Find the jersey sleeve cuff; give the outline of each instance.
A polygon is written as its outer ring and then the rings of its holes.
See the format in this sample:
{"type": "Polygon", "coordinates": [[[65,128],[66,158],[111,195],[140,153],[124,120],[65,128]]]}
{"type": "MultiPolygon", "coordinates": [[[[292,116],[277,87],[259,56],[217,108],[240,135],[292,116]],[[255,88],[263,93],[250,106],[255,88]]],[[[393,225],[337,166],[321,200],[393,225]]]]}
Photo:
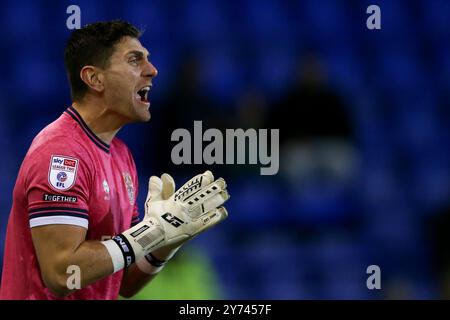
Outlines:
{"type": "Polygon", "coordinates": [[[65,207],[46,207],[44,208],[38,208],[29,210],[29,223],[31,228],[44,225],[57,224],[76,225],[87,229],[89,220],[88,212],[86,209],[65,207]]]}

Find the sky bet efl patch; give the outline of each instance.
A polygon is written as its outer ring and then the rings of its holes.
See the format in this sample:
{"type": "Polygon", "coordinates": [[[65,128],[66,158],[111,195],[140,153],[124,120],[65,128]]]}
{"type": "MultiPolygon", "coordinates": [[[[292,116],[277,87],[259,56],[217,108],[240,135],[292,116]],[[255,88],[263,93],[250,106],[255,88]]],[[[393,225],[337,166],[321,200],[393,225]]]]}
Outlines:
{"type": "Polygon", "coordinates": [[[78,165],[78,159],[64,156],[52,156],[51,159],[49,171],[48,180],[52,188],[61,191],[65,191],[70,189],[75,184],[78,165]]]}

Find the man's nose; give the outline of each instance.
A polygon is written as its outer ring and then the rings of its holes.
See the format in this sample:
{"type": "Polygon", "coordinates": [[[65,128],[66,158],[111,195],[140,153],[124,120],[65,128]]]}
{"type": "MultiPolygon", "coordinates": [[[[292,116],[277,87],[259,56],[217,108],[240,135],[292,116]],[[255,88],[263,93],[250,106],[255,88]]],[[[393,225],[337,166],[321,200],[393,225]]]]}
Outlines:
{"type": "Polygon", "coordinates": [[[146,64],[145,68],[143,72],[143,76],[153,78],[157,76],[158,72],[158,71],[152,63],[148,61],[146,64]]]}

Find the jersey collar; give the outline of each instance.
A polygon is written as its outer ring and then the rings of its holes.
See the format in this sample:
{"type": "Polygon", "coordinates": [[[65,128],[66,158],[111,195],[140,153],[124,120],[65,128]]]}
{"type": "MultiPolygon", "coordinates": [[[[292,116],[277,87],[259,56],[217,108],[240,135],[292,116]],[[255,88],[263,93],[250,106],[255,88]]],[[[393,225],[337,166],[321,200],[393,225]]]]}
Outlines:
{"type": "Polygon", "coordinates": [[[87,125],[83,119],[77,111],[73,106],[70,106],[65,112],[69,115],[79,124],[83,131],[84,131],[91,141],[93,141],[95,145],[105,152],[108,153],[110,152],[110,145],[104,142],[97,136],[92,131],[87,125]]]}

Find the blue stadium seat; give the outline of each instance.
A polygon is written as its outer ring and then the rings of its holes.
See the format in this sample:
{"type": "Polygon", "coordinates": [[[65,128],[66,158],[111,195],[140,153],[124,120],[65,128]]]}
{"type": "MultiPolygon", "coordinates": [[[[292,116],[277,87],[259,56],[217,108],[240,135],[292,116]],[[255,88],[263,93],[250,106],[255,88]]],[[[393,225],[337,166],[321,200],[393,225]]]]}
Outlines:
{"type": "Polygon", "coordinates": [[[266,226],[270,224],[277,225],[283,225],[287,218],[288,204],[285,200],[282,194],[278,192],[278,185],[260,184],[250,182],[250,183],[235,186],[233,190],[229,190],[233,195],[227,205],[228,211],[235,213],[229,217],[231,223],[243,224],[254,229],[262,226],[266,226]]]}
{"type": "MultiPolygon", "coordinates": [[[[363,168],[364,176],[362,188],[363,188],[363,198],[366,205],[370,206],[388,202],[401,196],[398,182],[395,178],[394,173],[395,171],[392,165],[393,160],[390,153],[393,152],[391,148],[382,147],[384,148],[373,148],[368,154],[366,159],[371,159],[369,163],[366,163],[365,167],[363,168]]],[[[370,215],[375,213],[368,212],[368,213],[370,215]]]]}
{"type": "Polygon", "coordinates": [[[350,23],[349,11],[345,3],[331,0],[317,1],[309,0],[300,2],[299,20],[305,20],[304,27],[308,28],[308,40],[313,42],[318,45],[325,44],[332,47],[344,44],[350,45],[352,41],[353,30],[350,23]]]}
{"type": "MultiPolygon", "coordinates": [[[[204,89],[203,92],[218,101],[225,102],[221,104],[231,105],[233,100],[235,100],[240,92],[244,80],[243,69],[239,62],[233,57],[232,48],[228,47],[217,47],[206,53],[201,57],[201,70],[200,77],[201,84],[204,89]]],[[[219,103],[216,107],[220,107],[219,103]]]]}
{"type": "Polygon", "coordinates": [[[392,97],[392,101],[395,103],[396,107],[391,110],[389,121],[389,125],[392,129],[393,142],[401,149],[408,149],[417,153],[425,151],[439,142],[438,137],[439,125],[436,113],[437,105],[437,101],[431,94],[427,94],[425,89],[417,95],[414,94],[403,96],[392,97]]]}
{"type": "MultiPolygon", "coordinates": [[[[301,277],[302,270],[308,267],[305,262],[300,264],[298,243],[297,243],[287,235],[276,232],[270,232],[254,237],[253,241],[247,244],[245,249],[240,252],[240,257],[249,268],[248,271],[252,273],[254,277],[260,281],[260,286],[263,290],[262,295],[258,298],[269,299],[292,299],[299,296],[301,277]],[[281,261],[290,261],[290,263],[278,263],[281,261]],[[281,288],[288,291],[282,292],[281,288]]],[[[251,277],[247,273],[246,278],[251,277]]]]}
{"type": "Polygon", "coordinates": [[[138,28],[142,28],[145,31],[141,39],[145,46],[149,49],[148,46],[153,46],[154,48],[159,50],[161,46],[165,46],[169,41],[172,29],[171,30],[172,24],[169,23],[170,19],[170,14],[172,11],[167,10],[162,1],[151,1],[151,2],[140,0],[133,0],[126,3],[123,7],[123,12],[119,14],[124,19],[133,23],[135,23],[138,28]]]}
{"type": "Polygon", "coordinates": [[[174,19],[180,19],[180,25],[184,27],[177,31],[181,37],[180,40],[197,45],[211,45],[211,44],[231,36],[229,33],[229,20],[225,20],[225,13],[223,9],[223,3],[220,1],[195,0],[178,7],[178,16],[174,19]]]}
{"type": "MultiPolygon", "coordinates": [[[[293,26],[288,14],[290,9],[288,4],[272,0],[261,1],[251,0],[237,6],[236,11],[242,11],[242,18],[243,22],[242,27],[244,28],[243,32],[247,35],[246,39],[256,45],[263,46],[268,49],[272,47],[278,47],[281,43],[286,42],[292,32],[293,26]]],[[[296,39],[290,39],[294,41],[296,39]]]]}
{"type": "Polygon", "coordinates": [[[392,50],[384,50],[378,53],[375,60],[374,69],[376,76],[376,81],[380,89],[389,94],[406,94],[417,91],[426,86],[425,79],[425,73],[420,61],[416,55],[402,51],[392,50]]]}
{"type": "Polygon", "coordinates": [[[343,91],[354,96],[361,92],[367,92],[367,84],[364,76],[367,72],[365,65],[360,58],[360,53],[352,50],[341,48],[341,50],[331,50],[327,52],[325,60],[328,70],[331,83],[343,91]]]}
{"type": "Polygon", "coordinates": [[[419,205],[423,212],[433,212],[444,205],[448,204],[448,191],[450,188],[450,169],[448,165],[449,158],[445,156],[438,157],[439,151],[440,150],[434,149],[434,151],[430,151],[423,155],[417,155],[416,162],[411,179],[412,183],[410,184],[411,192],[415,203],[419,205]]]}
{"type": "MultiPolygon", "coordinates": [[[[32,59],[24,53],[20,53],[17,58],[22,62],[17,64],[12,80],[21,91],[20,98],[26,101],[35,100],[37,96],[44,97],[49,97],[56,96],[60,94],[59,90],[68,90],[67,80],[64,79],[64,86],[61,86],[61,78],[65,76],[64,72],[61,68],[50,61],[47,57],[42,54],[35,54],[32,59]]],[[[41,107],[53,109],[54,106],[46,104],[41,107]]]]}
{"type": "Polygon", "coordinates": [[[46,22],[43,18],[43,14],[44,8],[38,2],[30,0],[18,1],[10,1],[2,1],[2,9],[0,13],[0,26],[2,26],[4,30],[10,30],[7,32],[3,32],[2,38],[7,41],[10,41],[15,46],[24,43],[26,44],[35,43],[37,39],[41,39],[43,34],[45,34],[45,30],[46,22]]]}
{"type": "MultiPolygon", "coordinates": [[[[398,197],[396,202],[389,204],[383,204],[371,209],[372,214],[368,217],[366,233],[372,239],[376,241],[379,245],[380,250],[384,250],[383,254],[392,255],[399,259],[410,256],[415,254],[415,247],[419,247],[420,241],[420,225],[412,218],[414,215],[414,208],[412,203],[408,202],[399,203],[398,197]]],[[[392,267],[400,267],[400,264],[395,266],[395,263],[392,267]]]]}
{"type": "Polygon", "coordinates": [[[315,185],[302,189],[302,191],[292,195],[290,200],[291,206],[288,212],[291,219],[301,225],[314,226],[337,225],[344,223],[354,216],[355,212],[355,202],[351,192],[343,186],[316,183],[315,185]]]}
{"type": "Polygon", "coordinates": [[[421,26],[428,28],[424,32],[428,31],[427,36],[431,37],[436,43],[441,44],[450,41],[450,21],[449,17],[450,7],[450,2],[445,0],[435,0],[433,1],[421,1],[420,9],[422,14],[422,21],[421,26]]]}

